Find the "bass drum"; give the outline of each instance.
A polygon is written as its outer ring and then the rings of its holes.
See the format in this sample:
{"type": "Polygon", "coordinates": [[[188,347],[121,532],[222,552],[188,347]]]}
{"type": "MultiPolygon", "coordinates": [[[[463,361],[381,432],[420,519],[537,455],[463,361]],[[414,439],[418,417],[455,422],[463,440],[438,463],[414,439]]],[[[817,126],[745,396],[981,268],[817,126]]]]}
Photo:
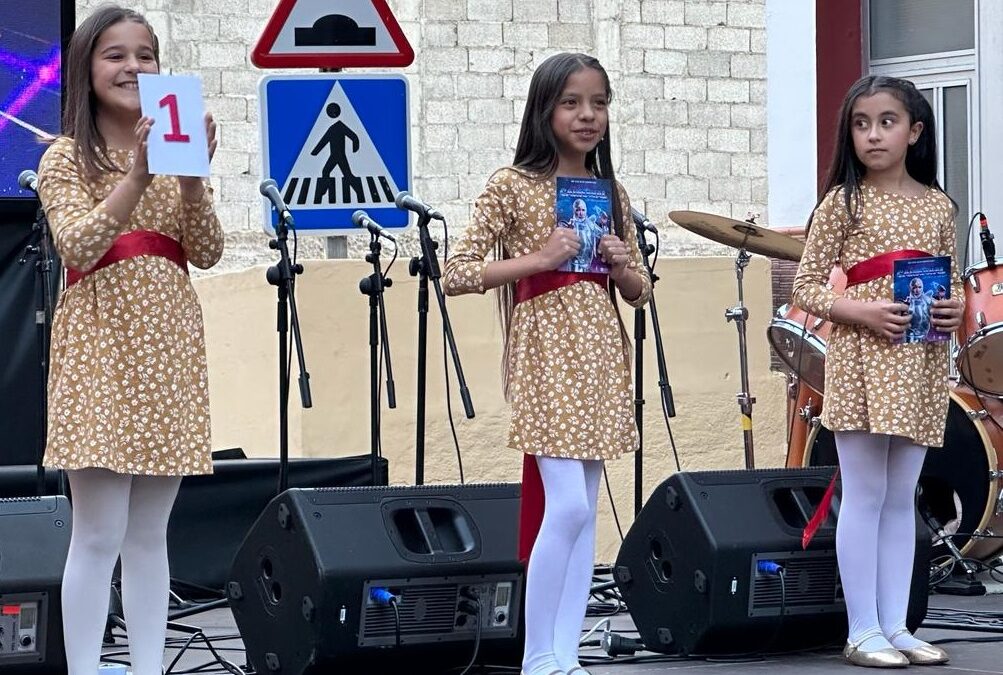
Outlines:
{"type": "MultiPolygon", "coordinates": [[[[997,398],[976,395],[972,389],[962,385],[951,388],[944,447],[931,449],[927,454],[920,480],[922,499],[930,513],[941,523],[948,534],[959,534],[953,539],[964,557],[987,560],[997,557],[1003,548],[1003,539],[973,537],[972,533],[989,535],[1003,532],[1003,475],[1000,471],[1003,460],[1003,401],[997,398]]],[[[836,466],[838,462],[833,433],[816,422],[810,430],[801,466],[836,466]]],[[[948,555],[947,546],[937,542],[930,553],[932,558],[948,555]]]]}

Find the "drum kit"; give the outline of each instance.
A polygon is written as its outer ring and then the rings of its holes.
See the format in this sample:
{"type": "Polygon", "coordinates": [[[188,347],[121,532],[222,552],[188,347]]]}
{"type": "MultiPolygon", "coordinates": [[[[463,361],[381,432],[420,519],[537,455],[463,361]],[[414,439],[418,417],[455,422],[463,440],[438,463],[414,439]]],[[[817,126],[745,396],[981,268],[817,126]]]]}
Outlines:
{"type": "MultiPolygon", "coordinates": [[[[965,307],[962,326],[956,334],[957,346],[952,349],[949,409],[943,448],[929,451],[921,476],[922,504],[927,521],[939,525],[948,537],[939,536],[933,550],[933,558],[949,555],[951,547],[964,558],[988,561],[1003,554],[1003,519],[1003,268],[984,262],[968,267],[963,275],[965,307]]],[[[787,468],[834,465],[838,463],[832,432],[822,426],[820,418],[825,391],[824,364],[831,323],[787,303],[778,309],[767,331],[767,338],[787,373],[787,468]]],[[[751,408],[755,400],[749,393],[745,333],[745,322],[749,314],[743,304],[742,273],[751,252],[798,263],[803,252],[803,243],[795,236],[802,231],[791,228],[781,231],[716,215],[675,210],[668,215],[678,225],[707,239],[739,249],[735,264],[740,304],[726,311],[726,318],[738,325],[742,390],[737,397],[742,410],[747,468],[753,468],[751,408]]],[[[846,276],[839,267],[834,269],[827,284],[838,293],[846,287],[846,276]]]]}

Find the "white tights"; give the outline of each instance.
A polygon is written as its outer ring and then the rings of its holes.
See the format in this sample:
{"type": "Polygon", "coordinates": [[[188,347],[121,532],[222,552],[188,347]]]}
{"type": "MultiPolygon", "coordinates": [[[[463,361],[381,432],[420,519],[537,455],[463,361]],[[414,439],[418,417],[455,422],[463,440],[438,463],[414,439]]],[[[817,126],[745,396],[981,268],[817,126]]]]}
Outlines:
{"type": "MultiPolygon", "coordinates": [[[[835,438],[842,478],[842,500],[838,519],[836,543],[838,561],[849,621],[849,641],[860,644],[861,651],[872,651],[891,647],[888,641],[897,631],[905,628],[914,561],[916,532],[915,493],[927,449],[906,438],[859,431],[835,432],[835,438]]],[[[904,632],[893,640],[895,648],[907,649],[925,644],[904,632]]]]}
{"type": "Polygon", "coordinates": [[[121,554],[123,608],[127,623],[131,668],[134,675],[159,675],[162,671],[168,605],[169,579],[166,533],[170,513],[181,482],[181,477],[137,476],[119,474],[103,469],[84,469],[69,472],[73,510],[72,536],[62,583],[62,604],[65,648],[69,675],[94,675],[98,668],[103,635],[107,619],[111,578],[117,560],[121,554]]]}
{"type": "Polygon", "coordinates": [[[596,508],[603,463],[599,460],[584,460],[536,457],[545,493],[544,517],[530,557],[527,573],[526,610],[526,636],[522,670],[528,675],[548,675],[555,670],[566,671],[578,665],[578,647],[593,576],[595,544],[596,508]]]}

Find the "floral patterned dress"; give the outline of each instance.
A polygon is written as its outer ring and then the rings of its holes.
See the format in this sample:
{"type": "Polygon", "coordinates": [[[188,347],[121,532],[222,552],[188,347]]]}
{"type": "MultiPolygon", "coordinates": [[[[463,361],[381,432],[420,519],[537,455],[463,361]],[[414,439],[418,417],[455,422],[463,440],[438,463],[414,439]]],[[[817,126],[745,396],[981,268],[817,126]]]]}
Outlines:
{"type": "MultiPolygon", "coordinates": [[[[44,464],[62,469],[103,468],[122,474],[175,476],[212,473],[206,356],[200,304],[187,274],[166,257],[139,256],[108,265],[85,277],[62,292],[55,311],[50,357],[48,437],[44,464]]],[[[127,222],[118,222],[106,209],[104,201],[124,175],[110,172],[93,179],[86,177],[72,140],[62,137],[45,152],[39,168],[39,193],[52,230],[56,248],[68,268],[86,271],[95,265],[120,234],[135,230],[153,230],[179,241],[192,265],[208,269],[221,258],[224,235],[215,214],[208,185],[201,202],[183,202],[177,177],[156,176],[127,222]]],[[[119,166],[128,168],[132,163],[131,151],[111,150],[108,155],[119,166]]]]}
{"type": "MultiPolygon", "coordinates": [[[[617,314],[606,288],[592,281],[583,281],[542,294],[515,306],[510,325],[508,355],[509,391],[513,409],[508,446],[527,454],[580,459],[612,459],[636,449],[638,440],[633,411],[629,344],[624,340],[617,314]]],[[[445,268],[444,283],[447,294],[484,293],[483,277],[488,255],[499,240],[513,258],[541,250],[555,227],[556,179],[538,179],[509,168],[496,172],[477,201],[472,221],[454,248],[445,268]]],[[[642,306],[651,294],[651,285],[638,249],[634,226],[628,215],[624,224],[624,237],[630,252],[629,266],[643,278],[643,292],[629,305],[642,306]]],[[[630,204],[624,189],[616,186],[623,214],[630,214],[630,204]]]]}
{"type": "MultiPolygon", "coordinates": [[[[827,347],[825,367],[826,388],[821,421],[828,429],[836,431],[860,430],[909,438],[919,445],[942,447],[948,406],[948,342],[896,344],[861,326],[834,324],[827,347]]],[[[796,305],[815,315],[829,319],[833,303],[839,296],[825,285],[835,263],[845,270],[864,260],[886,252],[911,248],[952,257],[951,297],[963,300],[963,289],[957,267],[954,210],[949,198],[941,191],[930,188],[922,196],[911,197],[885,192],[865,182],[862,186],[858,223],[853,223],[844,206],[842,189],[832,190],[817,208],[793,288],[793,298],[796,305]]],[[[890,275],[846,289],[845,298],[868,301],[894,299],[890,275]]]]}

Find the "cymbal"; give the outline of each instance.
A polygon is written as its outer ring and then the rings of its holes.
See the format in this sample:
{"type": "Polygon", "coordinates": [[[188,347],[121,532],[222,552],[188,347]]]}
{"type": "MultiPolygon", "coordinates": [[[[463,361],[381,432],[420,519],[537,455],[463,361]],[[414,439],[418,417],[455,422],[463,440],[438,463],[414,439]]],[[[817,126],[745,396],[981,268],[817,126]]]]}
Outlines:
{"type": "Polygon", "coordinates": [[[789,236],[762,226],[713,214],[681,210],[669,212],[669,218],[681,227],[713,241],[735,248],[744,248],[751,252],[771,257],[797,262],[801,259],[804,247],[803,243],[789,236]]]}

